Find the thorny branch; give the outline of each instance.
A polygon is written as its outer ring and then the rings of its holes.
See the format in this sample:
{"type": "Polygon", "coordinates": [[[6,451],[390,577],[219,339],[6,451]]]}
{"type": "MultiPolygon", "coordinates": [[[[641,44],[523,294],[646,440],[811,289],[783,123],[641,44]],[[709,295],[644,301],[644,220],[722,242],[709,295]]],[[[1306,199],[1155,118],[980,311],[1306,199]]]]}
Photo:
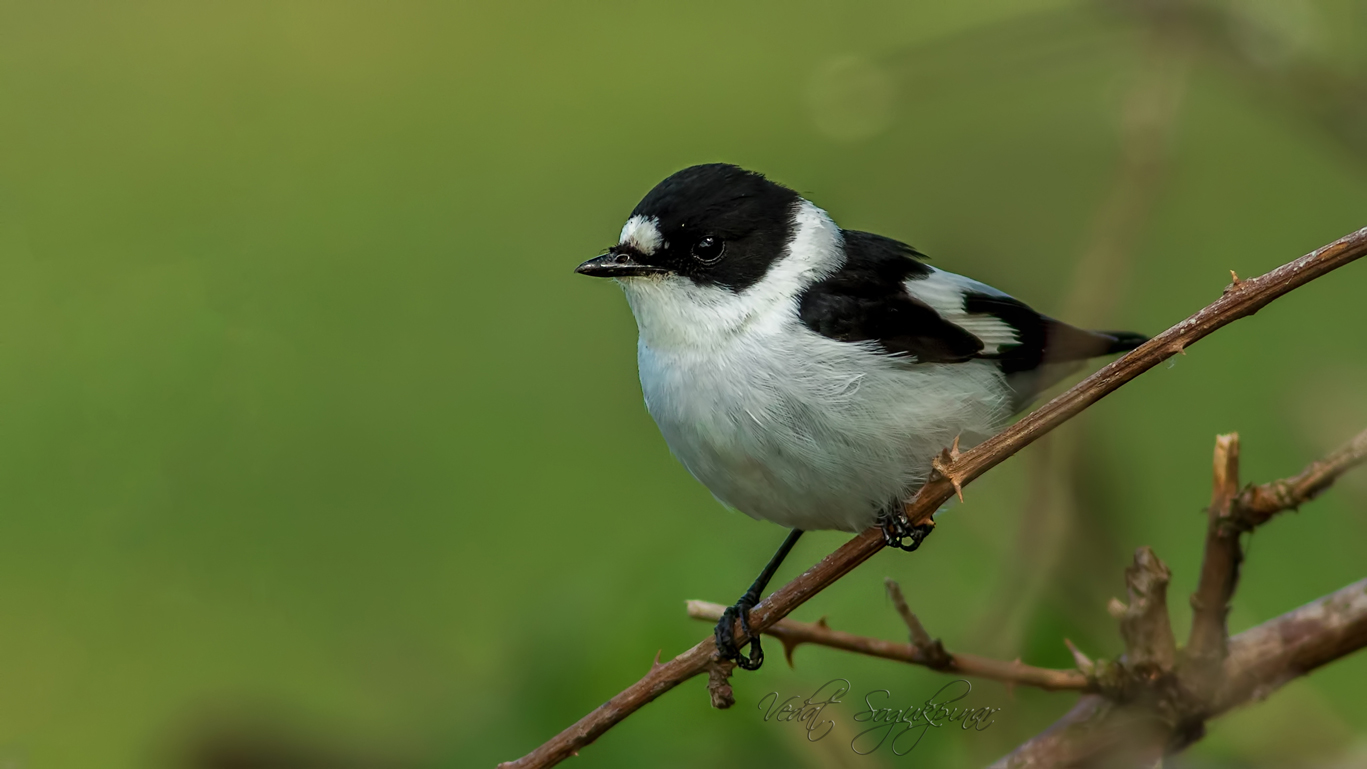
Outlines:
{"type": "Polygon", "coordinates": [[[1367,430],[1327,457],[1314,463],[1295,477],[1241,490],[1239,478],[1239,440],[1237,434],[1218,436],[1215,449],[1213,494],[1200,581],[1196,594],[1192,596],[1193,626],[1186,653],[1188,665],[1186,686],[1195,690],[1206,690],[1217,682],[1227,653],[1227,618],[1230,602],[1236,588],[1243,554],[1239,539],[1241,535],[1268,521],[1279,512],[1296,508],[1325,489],[1345,471],[1367,459],[1367,430]]]}
{"type": "Polygon", "coordinates": [[[1252,699],[1265,697],[1286,682],[1367,645],[1367,579],[1230,639],[1226,619],[1244,554],[1238,537],[1287,509],[1293,509],[1328,487],[1344,471],[1367,460],[1366,430],[1343,447],[1292,478],[1240,490],[1238,472],[1240,446],[1237,433],[1216,437],[1213,490],[1201,575],[1196,594],[1192,596],[1193,628],[1185,652],[1177,655],[1164,599],[1170,571],[1148,548],[1140,548],[1127,575],[1132,600],[1128,607],[1115,600],[1111,610],[1121,621],[1127,656],[1097,674],[1095,683],[1102,696],[1086,696],[1054,726],[1018,748],[993,767],[1150,766],[1164,754],[1180,750],[1203,735],[1205,721],[1252,699]]]}
{"type": "MultiPolygon", "coordinates": [[[[1219,299],[1121,358],[1109,364],[994,437],[957,457],[939,477],[927,482],[907,504],[904,512],[911,525],[923,523],[953,494],[956,486],[962,487],[1131,380],[1226,325],[1253,314],[1281,296],[1329,272],[1367,254],[1367,228],[1363,228],[1264,275],[1229,285],[1219,299]]],[[[654,665],[644,677],[523,758],[500,765],[506,767],[550,767],[571,756],[648,703],[688,679],[707,670],[717,655],[714,640],[710,636],[665,664],[654,665]]],[[[860,534],[757,605],[750,614],[753,632],[762,632],[883,548],[882,533],[875,528],[860,534]]]]}
{"type": "Polygon", "coordinates": [[[1364,430],[1339,449],[1323,459],[1310,465],[1301,473],[1294,477],[1244,489],[1235,501],[1236,508],[1245,526],[1260,525],[1280,512],[1297,509],[1300,505],[1311,500],[1328,487],[1343,473],[1354,466],[1367,462],[1367,430],[1364,430]]]}
{"type": "MultiPolygon", "coordinates": [[[[1367,645],[1367,580],[1362,580],[1229,639],[1230,653],[1223,668],[1226,683],[1216,696],[1211,718],[1238,706],[1270,695],[1280,686],[1367,645]]],[[[1097,693],[1082,696],[1076,705],[1053,725],[992,765],[991,769],[1041,769],[1045,767],[1114,766],[1156,767],[1165,740],[1171,736],[1148,710],[1127,706],[1097,693]],[[1105,761],[1106,757],[1126,756],[1130,761],[1105,761]]]]}
{"type": "MultiPolygon", "coordinates": [[[[1009,662],[968,654],[949,654],[935,641],[929,647],[856,635],[830,628],[824,619],[811,623],[783,619],[766,628],[764,633],[777,639],[784,644],[785,653],[791,665],[793,651],[801,644],[807,643],[925,667],[957,675],[989,679],[1011,684],[1033,686],[1048,690],[1084,690],[1088,688],[1087,677],[1079,671],[1038,668],[1017,662],[1009,662]]],[[[718,604],[691,600],[686,604],[690,618],[716,623],[726,608],[718,604]]]]}

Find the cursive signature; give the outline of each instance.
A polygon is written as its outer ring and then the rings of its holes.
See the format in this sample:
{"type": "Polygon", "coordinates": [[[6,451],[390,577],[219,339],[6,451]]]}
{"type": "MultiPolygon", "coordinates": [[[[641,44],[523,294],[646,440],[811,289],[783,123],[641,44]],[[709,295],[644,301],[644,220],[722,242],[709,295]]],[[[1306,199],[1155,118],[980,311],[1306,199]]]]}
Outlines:
{"type": "Polygon", "coordinates": [[[791,722],[795,721],[804,725],[807,732],[807,739],[814,742],[827,736],[834,727],[834,722],[829,719],[822,720],[821,716],[828,705],[840,703],[839,697],[850,691],[851,686],[849,681],[844,679],[833,679],[820,687],[811,695],[796,703],[797,696],[792,696],[778,703],[778,692],[771,692],[763,697],[758,704],[759,709],[766,710],[763,721],[791,722]],[[767,711],[764,704],[766,700],[771,701],[767,711]],[[823,693],[827,693],[824,699],[818,699],[823,693]]]}
{"type": "Polygon", "coordinates": [[[876,706],[871,699],[880,694],[883,700],[891,699],[891,692],[885,689],[875,690],[865,696],[866,709],[855,714],[855,722],[874,724],[856,735],[851,742],[851,749],[864,756],[878,749],[891,737],[890,748],[895,755],[902,756],[915,749],[929,729],[959,722],[961,730],[983,731],[995,722],[990,718],[1002,709],[989,707],[970,708],[949,706],[968,696],[972,689],[971,682],[961,679],[945,685],[922,704],[897,708],[876,706]]]}
{"type": "MultiPolygon", "coordinates": [[[[851,739],[850,746],[856,754],[867,755],[887,745],[895,755],[904,756],[916,748],[930,729],[955,724],[962,730],[984,731],[995,722],[993,717],[1002,708],[956,706],[972,692],[970,681],[960,679],[947,684],[923,702],[894,707],[892,691],[885,689],[871,690],[864,698],[864,708],[853,714],[853,720],[864,727],[851,739]]],[[[835,728],[835,708],[853,687],[848,679],[838,678],[827,682],[807,697],[793,696],[780,700],[778,692],[769,692],[757,704],[765,722],[798,723],[805,729],[807,740],[814,742],[827,737],[835,728]]]]}

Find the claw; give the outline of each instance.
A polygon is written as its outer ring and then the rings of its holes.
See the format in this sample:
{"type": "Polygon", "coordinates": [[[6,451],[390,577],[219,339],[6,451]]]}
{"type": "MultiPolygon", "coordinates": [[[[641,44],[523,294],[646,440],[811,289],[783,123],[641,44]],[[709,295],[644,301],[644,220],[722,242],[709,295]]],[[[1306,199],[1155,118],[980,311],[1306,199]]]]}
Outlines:
{"type": "Polygon", "coordinates": [[[749,610],[754,607],[745,601],[741,601],[725,610],[715,629],[714,633],[718,654],[721,658],[734,663],[742,669],[751,671],[759,669],[763,662],[763,653],[758,634],[753,634],[749,621],[749,610]],[[748,658],[734,642],[734,628],[738,619],[743,636],[749,637],[750,653],[748,658]]]}
{"type": "Polygon", "coordinates": [[[735,661],[742,669],[754,671],[760,668],[763,663],[763,653],[758,634],[753,633],[749,621],[749,611],[747,607],[740,612],[740,624],[742,633],[750,638],[750,655],[748,659],[742,655],[735,661]]]}
{"type": "Polygon", "coordinates": [[[934,520],[915,526],[910,526],[906,516],[899,511],[892,511],[887,514],[881,524],[885,545],[909,552],[915,551],[934,528],[934,520]]]}

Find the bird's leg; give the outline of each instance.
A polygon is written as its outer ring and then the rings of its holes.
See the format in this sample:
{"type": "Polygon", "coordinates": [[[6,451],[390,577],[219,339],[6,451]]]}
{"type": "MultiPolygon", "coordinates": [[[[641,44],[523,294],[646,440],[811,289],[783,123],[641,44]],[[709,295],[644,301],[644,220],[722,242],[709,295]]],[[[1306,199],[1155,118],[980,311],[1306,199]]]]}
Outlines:
{"type": "Polygon", "coordinates": [[[798,529],[793,529],[758,577],[737,603],[725,610],[714,631],[716,644],[720,657],[736,663],[741,669],[756,670],[763,664],[763,653],[758,633],[752,633],[749,621],[749,611],[758,604],[766,586],[803,532],[798,529]],[[743,636],[742,645],[747,637],[750,643],[749,656],[745,656],[734,641],[734,625],[738,619],[743,636]]]}
{"type": "MultiPolygon", "coordinates": [[[[934,520],[912,527],[903,510],[903,504],[897,499],[881,513],[878,521],[883,533],[885,545],[909,552],[915,551],[934,528],[934,520]]],[[[951,448],[943,449],[939,455],[932,459],[932,478],[937,476],[945,478],[952,484],[961,502],[963,501],[962,486],[963,481],[954,467],[961,455],[959,448],[961,436],[955,436],[951,448]]]]}
{"type": "Polygon", "coordinates": [[[916,526],[912,526],[903,512],[901,503],[897,502],[885,509],[880,518],[879,522],[886,545],[909,552],[916,551],[935,526],[933,519],[916,526]]]}

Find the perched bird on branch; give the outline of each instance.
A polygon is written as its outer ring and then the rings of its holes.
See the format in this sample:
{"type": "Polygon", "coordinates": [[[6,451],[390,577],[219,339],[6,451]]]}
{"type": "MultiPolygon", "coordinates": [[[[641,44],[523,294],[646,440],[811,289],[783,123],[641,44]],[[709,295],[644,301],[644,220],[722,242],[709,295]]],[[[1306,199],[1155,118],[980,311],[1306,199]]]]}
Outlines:
{"type": "Polygon", "coordinates": [[[751,670],[763,662],[757,634],[750,634],[748,612],[804,529],[859,531],[879,523],[889,544],[909,551],[918,547],[932,525],[911,527],[901,512],[904,501],[933,473],[945,448],[982,441],[1087,358],[1127,351],[1147,340],[1137,333],[1085,331],[1049,318],[990,286],[929,266],[915,248],[872,233],[840,229],[822,209],[764,176],[724,163],[685,168],[661,182],[635,207],[614,247],[577,267],[580,274],[617,279],[639,324],[638,367],[646,404],[675,456],[725,505],[793,530],[757,580],[716,626],[720,654],[751,670]],[[748,658],[735,644],[735,621],[751,644],[748,658]]]}

